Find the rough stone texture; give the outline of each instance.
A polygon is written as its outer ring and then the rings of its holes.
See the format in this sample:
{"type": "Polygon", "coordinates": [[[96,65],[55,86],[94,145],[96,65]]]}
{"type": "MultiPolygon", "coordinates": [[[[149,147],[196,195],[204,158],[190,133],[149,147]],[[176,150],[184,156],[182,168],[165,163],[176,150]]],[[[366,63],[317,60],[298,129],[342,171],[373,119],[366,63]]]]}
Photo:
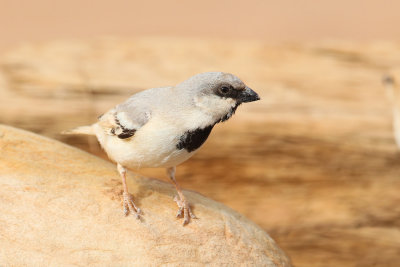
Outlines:
{"type": "MultiPolygon", "coordinates": [[[[95,140],[84,137],[63,136],[58,134],[63,130],[93,122],[97,116],[137,91],[154,86],[173,85],[196,73],[214,70],[221,70],[235,73],[260,94],[262,100],[241,107],[231,120],[216,127],[205,144],[195,156],[177,168],[177,178],[183,188],[195,190],[236,210],[258,224],[272,236],[298,267],[400,266],[400,155],[393,138],[391,108],[381,81],[383,73],[391,73],[400,84],[400,47],[398,42],[377,42],[363,43],[345,42],[283,43],[275,44],[259,41],[213,41],[202,39],[164,38],[144,38],[136,39],[102,38],[85,41],[70,40],[20,45],[0,56],[0,122],[57,139],[104,157],[95,140]]],[[[143,175],[167,180],[164,169],[141,170],[143,175]]]]}
{"type": "Polygon", "coordinates": [[[185,227],[181,225],[182,221],[174,218],[177,208],[173,201],[174,187],[158,180],[129,175],[128,183],[137,203],[144,212],[142,220],[138,221],[132,216],[124,217],[120,201],[121,183],[114,165],[87,153],[55,141],[22,130],[0,125],[0,266],[92,266],[96,265],[107,266],[157,266],[164,264],[171,266],[201,266],[205,264],[233,266],[290,266],[288,259],[271,238],[260,228],[239,214],[221,204],[193,192],[185,192],[186,196],[194,205],[194,211],[199,218],[185,227]]]}

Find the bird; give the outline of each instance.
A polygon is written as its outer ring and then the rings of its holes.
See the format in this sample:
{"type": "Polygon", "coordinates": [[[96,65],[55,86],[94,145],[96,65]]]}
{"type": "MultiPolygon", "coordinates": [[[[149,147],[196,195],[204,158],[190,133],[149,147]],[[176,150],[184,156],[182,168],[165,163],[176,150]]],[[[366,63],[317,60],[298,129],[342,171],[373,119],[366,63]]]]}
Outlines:
{"type": "Polygon", "coordinates": [[[122,179],[123,193],[123,206],[125,217],[132,213],[139,219],[142,213],[140,209],[135,204],[132,196],[129,192],[126,180],[127,169],[154,168],[165,168],[169,177],[175,186],[177,194],[174,199],[178,206],[176,217],[183,218],[183,225],[189,224],[190,220],[196,218],[175,177],[176,167],[194,155],[207,139],[215,125],[230,119],[240,105],[244,103],[260,100],[260,96],[235,75],[224,72],[205,72],[193,76],[175,86],[161,87],[144,90],[133,95],[125,101],[98,117],[98,121],[90,125],[78,127],[63,133],[67,134],[75,134],[94,135],[110,159],[116,163],[118,172],[122,179]]]}

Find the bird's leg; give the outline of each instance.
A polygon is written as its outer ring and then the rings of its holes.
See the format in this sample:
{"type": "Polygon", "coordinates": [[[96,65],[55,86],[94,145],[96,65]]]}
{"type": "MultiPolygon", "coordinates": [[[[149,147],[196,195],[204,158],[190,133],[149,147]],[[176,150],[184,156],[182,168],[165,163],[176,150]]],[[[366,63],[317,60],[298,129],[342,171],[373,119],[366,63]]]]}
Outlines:
{"type": "Polygon", "coordinates": [[[179,208],[179,209],[176,216],[179,217],[184,217],[184,220],[183,225],[189,224],[190,218],[195,219],[196,219],[196,217],[192,212],[189,203],[187,202],[185,197],[180,187],[176,181],[175,177],[176,167],[169,167],[171,168],[167,168],[167,173],[174,184],[176,188],[178,195],[179,196],[175,196],[174,200],[177,204],[179,208]]]}
{"type": "Polygon", "coordinates": [[[121,175],[123,187],[123,199],[124,213],[126,217],[130,212],[131,212],[135,214],[137,219],[139,219],[139,217],[141,210],[137,208],[132,199],[132,196],[129,194],[127,185],[126,180],[126,170],[121,164],[117,163],[117,167],[120,175],[121,175]]]}

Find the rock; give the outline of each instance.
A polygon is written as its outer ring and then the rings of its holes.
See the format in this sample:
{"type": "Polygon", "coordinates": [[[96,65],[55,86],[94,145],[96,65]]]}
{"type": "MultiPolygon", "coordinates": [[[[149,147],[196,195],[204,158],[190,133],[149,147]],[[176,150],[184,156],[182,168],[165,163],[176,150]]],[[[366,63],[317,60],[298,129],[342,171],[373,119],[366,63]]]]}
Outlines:
{"type": "Polygon", "coordinates": [[[197,266],[208,264],[219,266],[290,266],[289,260],[272,239],[259,227],[241,215],[221,204],[193,192],[185,192],[186,196],[194,205],[194,211],[199,218],[183,228],[182,221],[174,218],[177,208],[172,199],[175,193],[172,185],[151,178],[129,176],[129,187],[144,214],[139,222],[132,216],[124,217],[121,203],[121,188],[120,179],[114,165],[87,153],[53,140],[7,126],[0,125],[0,245],[0,266],[55,266],[76,265],[91,266],[95,265],[110,266],[158,266],[162,264],[197,266]]]}

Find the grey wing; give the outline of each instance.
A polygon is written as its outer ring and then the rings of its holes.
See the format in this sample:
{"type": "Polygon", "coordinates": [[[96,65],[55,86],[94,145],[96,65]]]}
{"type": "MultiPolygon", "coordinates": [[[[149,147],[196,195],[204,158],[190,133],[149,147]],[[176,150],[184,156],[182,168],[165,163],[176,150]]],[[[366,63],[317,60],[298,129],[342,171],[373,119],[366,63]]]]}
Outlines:
{"type": "Polygon", "coordinates": [[[137,107],[129,105],[120,105],[115,108],[109,111],[103,115],[99,117],[98,125],[100,125],[108,135],[114,135],[121,139],[126,139],[132,137],[135,133],[140,128],[147,123],[151,116],[150,110],[141,105],[137,107]]]}
{"type": "Polygon", "coordinates": [[[129,138],[133,136],[135,132],[148,122],[155,111],[164,105],[167,94],[169,96],[171,87],[162,87],[160,88],[154,88],[143,91],[136,94],[131,97],[126,101],[120,104],[99,118],[98,124],[110,135],[115,135],[122,139],[129,138]]]}

